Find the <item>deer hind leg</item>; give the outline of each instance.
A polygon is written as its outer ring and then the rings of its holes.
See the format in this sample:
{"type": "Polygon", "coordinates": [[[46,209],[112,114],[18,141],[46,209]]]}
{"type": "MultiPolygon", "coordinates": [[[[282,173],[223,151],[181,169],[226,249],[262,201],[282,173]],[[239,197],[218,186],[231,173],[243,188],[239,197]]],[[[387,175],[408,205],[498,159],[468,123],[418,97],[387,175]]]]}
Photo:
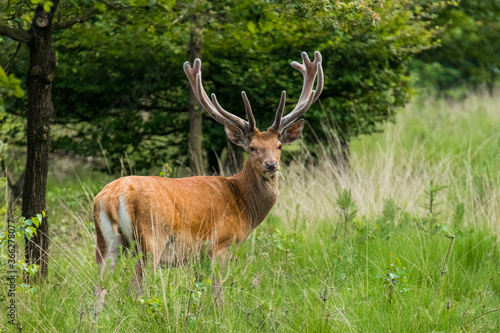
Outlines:
{"type": "MultiPolygon", "coordinates": [[[[100,267],[100,275],[99,280],[101,282],[106,269],[107,263],[109,260],[109,265],[112,270],[116,269],[117,259],[119,255],[120,247],[124,245],[123,236],[119,233],[115,232],[112,226],[112,222],[103,209],[99,211],[94,210],[94,215],[97,238],[96,255],[96,260],[100,267]]],[[[96,317],[101,311],[104,305],[107,290],[101,287],[99,283],[94,287],[94,294],[97,298],[97,303],[94,312],[96,317]]]]}
{"type": "Polygon", "coordinates": [[[100,273],[101,279],[105,271],[106,262],[109,260],[111,270],[115,270],[117,263],[117,259],[120,253],[120,246],[124,246],[125,244],[123,236],[120,232],[115,232],[111,220],[103,210],[101,210],[99,220],[100,230],[104,239],[106,243],[106,250],[102,260],[100,273]]]}
{"type": "Polygon", "coordinates": [[[140,290],[142,289],[143,273],[147,258],[150,253],[153,266],[153,270],[156,271],[160,264],[162,254],[168,242],[169,238],[167,234],[163,230],[159,228],[153,228],[154,230],[150,233],[147,234],[150,236],[140,242],[141,243],[139,247],[142,250],[143,256],[139,261],[136,266],[136,273],[133,280],[133,285],[140,290]]]}

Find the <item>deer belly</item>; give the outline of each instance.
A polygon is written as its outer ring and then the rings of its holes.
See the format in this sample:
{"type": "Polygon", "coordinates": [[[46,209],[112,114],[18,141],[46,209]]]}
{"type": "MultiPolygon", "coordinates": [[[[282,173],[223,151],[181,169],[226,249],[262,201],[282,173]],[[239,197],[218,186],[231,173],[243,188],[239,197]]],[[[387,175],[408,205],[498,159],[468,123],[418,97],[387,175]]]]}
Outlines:
{"type": "Polygon", "coordinates": [[[160,261],[162,265],[167,265],[170,267],[174,267],[187,265],[191,260],[196,260],[203,247],[203,242],[198,240],[194,240],[187,237],[177,236],[170,236],[161,255],[160,261]]]}

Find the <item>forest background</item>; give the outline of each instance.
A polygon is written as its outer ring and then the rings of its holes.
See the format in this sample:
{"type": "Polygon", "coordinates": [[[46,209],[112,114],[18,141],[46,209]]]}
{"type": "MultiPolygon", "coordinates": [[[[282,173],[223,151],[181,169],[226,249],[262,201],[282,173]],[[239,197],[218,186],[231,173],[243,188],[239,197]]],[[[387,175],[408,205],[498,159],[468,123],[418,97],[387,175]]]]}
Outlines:
{"type": "MultiPolygon", "coordinates": [[[[222,129],[198,106],[181,66],[197,57],[202,59],[205,90],[216,93],[223,108],[243,117],[243,103],[239,92],[246,90],[260,129],[265,130],[272,122],[282,89],[288,91],[287,111],[296,103],[302,86],[302,76],[291,68],[290,61],[299,61],[301,52],[322,51],[326,86],[319,100],[305,115],[306,125],[303,138],[283,151],[285,162],[292,165],[290,173],[306,194],[307,180],[331,179],[332,193],[341,195],[343,186],[354,191],[358,180],[350,172],[358,172],[363,167],[386,171],[394,180],[399,171],[388,170],[387,155],[374,153],[385,148],[384,137],[405,141],[404,148],[394,148],[393,154],[426,184],[424,197],[431,196],[430,206],[407,198],[406,206],[425,207],[426,215],[420,222],[439,225],[431,197],[442,190],[436,167],[448,150],[456,163],[452,178],[445,178],[447,187],[454,178],[463,188],[448,191],[449,205],[456,209],[462,202],[473,223],[498,232],[498,219],[489,219],[496,211],[483,208],[495,201],[498,184],[498,142],[495,131],[500,73],[500,2],[496,0],[434,1],[430,0],[330,1],[321,0],[289,1],[63,0],[1,0],[0,11],[0,154],[5,204],[0,205],[5,220],[14,220],[24,242],[17,268],[21,273],[49,276],[50,245],[69,225],[66,217],[73,214],[86,225],[91,220],[89,199],[107,182],[121,175],[139,174],[178,177],[203,174],[233,174],[247,159],[243,151],[229,144],[222,129]],[[424,178],[417,166],[406,161],[422,147],[423,159],[434,166],[424,178]],[[467,109],[476,129],[453,123],[472,99],[477,107],[467,109]],[[59,199],[64,198],[73,185],[80,189],[74,193],[77,210],[63,210],[59,199]],[[467,160],[472,171],[463,174],[458,161],[467,160]],[[484,159],[471,156],[470,151],[484,151],[484,159]],[[296,174],[300,164],[310,166],[304,174],[296,174]]],[[[293,206],[282,200],[273,216],[278,216],[283,229],[289,231],[291,218],[325,219],[312,211],[316,201],[325,202],[321,209],[337,216],[326,207],[339,201],[329,196],[293,206]]],[[[386,198],[398,196],[388,190],[378,203],[359,209],[370,217],[386,198]]],[[[367,190],[356,198],[367,204],[373,194],[367,190]]],[[[91,254],[88,235],[77,242],[91,254]]],[[[285,186],[283,196],[289,199],[295,190],[285,186]]],[[[23,282],[27,289],[37,288],[35,280],[23,282]]],[[[178,320],[174,325],[188,325],[189,309],[184,320],[178,320]]],[[[382,230],[381,224],[374,220],[374,230],[382,230]]],[[[353,226],[351,232],[366,232],[353,226]]]]}

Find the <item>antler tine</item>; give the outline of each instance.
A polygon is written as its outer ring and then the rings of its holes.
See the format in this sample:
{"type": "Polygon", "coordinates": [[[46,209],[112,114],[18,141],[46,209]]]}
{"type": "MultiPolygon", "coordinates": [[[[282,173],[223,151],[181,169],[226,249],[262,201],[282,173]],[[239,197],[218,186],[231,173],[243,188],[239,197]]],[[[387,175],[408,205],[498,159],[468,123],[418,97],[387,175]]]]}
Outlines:
{"type": "Polygon", "coordinates": [[[310,91],[314,83],[315,78],[317,74],[317,64],[321,63],[322,59],[321,55],[319,51],[315,51],[314,56],[314,60],[315,61],[311,62],[307,53],[302,51],[301,56],[304,64],[300,64],[295,61],[291,63],[292,67],[298,70],[302,73],[304,77],[304,81],[302,91],[297,104],[302,103],[306,97],[308,97],[310,91]]]}
{"type": "Polygon", "coordinates": [[[228,120],[245,132],[249,132],[249,127],[248,122],[244,120],[239,117],[232,114],[222,108],[218,102],[216,95],[212,92],[211,97],[212,101],[215,106],[215,107],[219,112],[221,114],[228,120]]]}
{"type": "MultiPolygon", "coordinates": [[[[250,127],[248,122],[224,110],[219,104],[214,93],[212,96],[212,103],[203,87],[202,81],[201,64],[201,59],[196,58],[192,69],[189,62],[185,62],[183,66],[184,70],[197,99],[205,110],[217,121],[222,124],[228,121],[239,128],[248,135],[250,133],[250,127]]],[[[252,114],[253,125],[251,130],[253,131],[255,124],[252,114]]]]}
{"type": "Polygon", "coordinates": [[[196,74],[196,79],[195,90],[197,98],[200,103],[205,110],[217,121],[222,124],[224,124],[227,119],[217,111],[213,105],[210,101],[201,83],[201,72],[200,72],[196,74]]]}
{"type": "Polygon", "coordinates": [[[286,91],[282,91],[282,92],[279,105],[277,110],[274,122],[270,128],[276,131],[279,131],[280,126],[282,118],[283,113],[285,108],[286,98],[286,91]]]}
{"type": "Polygon", "coordinates": [[[245,92],[246,91],[242,91],[242,96],[245,108],[246,113],[248,120],[248,128],[250,133],[252,133],[255,131],[255,127],[256,123],[255,120],[250,103],[245,92]]]}
{"type": "Polygon", "coordinates": [[[306,52],[302,52],[301,57],[302,55],[303,64],[299,64],[298,62],[292,62],[292,67],[298,70],[303,74],[304,80],[302,91],[296,106],[287,116],[283,117],[279,126],[279,131],[283,130],[298,118],[304,114],[308,109],[319,97],[323,89],[324,83],[324,76],[321,63],[322,59],[320,52],[316,51],[314,55],[314,61],[311,62],[306,52]],[[315,80],[318,75],[318,81],[316,86],[316,90],[312,90],[315,80]]]}
{"type": "Polygon", "coordinates": [[[195,88],[196,86],[196,74],[200,72],[201,66],[201,60],[197,57],[194,62],[193,68],[191,68],[189,61],[186,61],[183,66],[183,68],[192,88],[196,95],[197,93],[195,88]]]}
{"type": "Polygon", "coordinates": [[[317,65],[318,78],[316,87],[312,103],[314,103],[319,97],[324,87],[324,75],[322,65],[320,61],[317,65]]]}
{"type": "Polygon", "coordinates": [[[310,93],[308,98],[301,104],[296,106],[295,109],[290,112],[287,116],[283,117],[280,125],[279,130],[280,132],[287,127],[306,112],[312,104],[313,102],[313,97],[315,92],[313,89],[310,93]]]}
{"type": "Polygon", "coordinates": [[[198,74],[200,74],[200,80],[201,78],[201,60],[196,57],[193,67],[191,68],[190,64],[187,60],[183,66],[186,75],[189,81],[193,91],[196,97],[202,106],[214,119],[220,123],[224,124],[225,120],[223,116],[219,114],[215,108],[211,103],[207,103],[208,97],[204,90],[200,95],[200,92],[198,91],[196,83],[198,74]]]}

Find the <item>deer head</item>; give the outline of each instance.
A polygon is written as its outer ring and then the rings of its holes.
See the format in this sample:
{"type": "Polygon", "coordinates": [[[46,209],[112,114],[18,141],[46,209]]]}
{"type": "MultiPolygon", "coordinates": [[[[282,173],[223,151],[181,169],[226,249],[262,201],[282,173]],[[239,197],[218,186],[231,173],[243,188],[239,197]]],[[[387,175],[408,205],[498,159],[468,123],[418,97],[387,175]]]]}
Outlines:
{"type": "Polygon", "coordinates": [[[302,65],[294,61],[291,65],[303,74],[304,80],[302,91],[296,106],[289,114],[283,117],[286,100],[286,91],[283,91],[274,122],[265,132],[260,132],[256,126],[255,120],[250,103],[244,91],[241,92],[248,121],[241,118],[223,109],[218,102],[215,94],[211,94],[211,101],[203,88],[201,68],[201,60],[197,58],[192,68],[189,62],[184,63],[184,70],[189,80],[191,86],[198,100],[204,109],[217,121],[223,125],[228,138],[231,142],[244,148],[249,154],[249,162],[256,173],[265,178],[269,179],[275,176],[280,167],[281,147],[296,140],[303,131],[304,123],[303,119],[298,120],[318,98],[323,89],[324,79],[321,63],[322,59],[320,52],[316,51],[314,55],[314,61],[311,62],[306,52],[302,52],[302,65]],[[315,91],[312,89],[317,75],[318,80],[315,91]]]}

